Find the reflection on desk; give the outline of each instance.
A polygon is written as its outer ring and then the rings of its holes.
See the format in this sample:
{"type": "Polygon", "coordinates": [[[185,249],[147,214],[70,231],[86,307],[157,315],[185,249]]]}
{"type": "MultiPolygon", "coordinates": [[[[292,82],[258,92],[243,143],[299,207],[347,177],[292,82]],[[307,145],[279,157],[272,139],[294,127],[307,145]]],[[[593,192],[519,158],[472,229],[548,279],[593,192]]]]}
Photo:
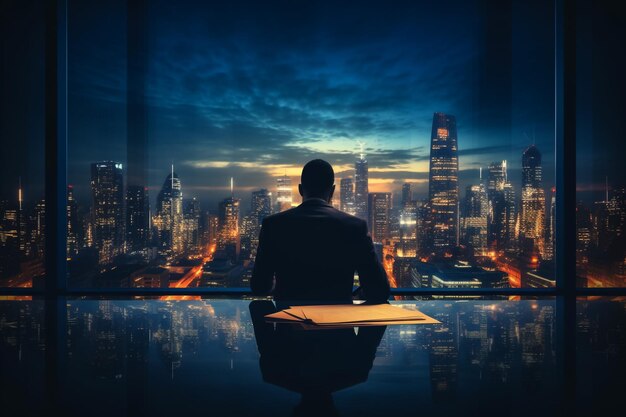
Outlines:
{"type": "MultiPolygon", "coordinates": [[[[63,407],[61,415],[84,415],[87,409],[89,417],[134,416],[289,416],[302,400],[301,388],[281,363],[295,358],[264,357],[262,367],[248,300],[206,299],[194,301],[126,300],[69,300],[57,305],[56,318],[61,318],[55,354],[50,357],[46,339],[46,301],[0,301],[0,400],[5,415],[49,415],[44,407],[52,391],[63,407]],[[46,361],[55,359],[60,365],[58,375],[49,375],[55,368],[46,361]]],[[[435,326],[404,325],[387,327],[379,342],[360,342],[360,334],[346,332],[346,341],[337,342],[334,354],[343,355],[350,350],[364,349],[360,359],[345,363],[337,359],[346,376],[328,389],[332,394],[332,407],[344,416],[426,415],[431,416],[469,415],[554,416],[560,408],[562,381],[558,366],[564,347],[559,344],[559,299],[515,301],[457,300],[405,301],[442,323],[435,326]]],[[[623,299],[578,301],[576,375],[579,389],[574,400],[580,415],[596,415],[620,401],[626,386],[622,371],[626,357],[626,303],[623,299]]],[[[325,337],[310,343],[308,333],[289,335],[310,358],[325,350],[325,337]]],[[[312,360],[301,364],[302,372],[319,372],[311,381],[321,381],[329,371],[312,360]]]]}
{"type": "Polygon", "coordinates": [[[271,301],[253,301],[250,305],[250,312],[260,356],[259,362],[264,381],[298,393],[302,395],[301,401],[294,410],[294,415],[329,416],[338,415],[333,403],[331,393],[366,381],[376,355],[376,351],[386,329],[385,325],[359,328],[357,333],[354,328],[332,329],[307,331],[297,324],[267,323],[264,316],[278,311],[271,301]]]}

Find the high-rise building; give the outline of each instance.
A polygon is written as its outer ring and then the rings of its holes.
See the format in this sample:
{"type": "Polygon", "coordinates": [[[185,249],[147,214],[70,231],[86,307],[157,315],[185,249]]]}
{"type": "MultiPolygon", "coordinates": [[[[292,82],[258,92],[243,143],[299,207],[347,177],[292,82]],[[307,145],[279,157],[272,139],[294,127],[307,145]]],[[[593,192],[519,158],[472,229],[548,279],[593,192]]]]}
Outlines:
{"type": "Polygon", "coordinates": [[[354,184],[352,178],[344,178],[340,180],[340,210],[353,215],[355,214],[355,205],[354,184]]]}
{"type": "Polygon", "coordinates": [[[292,206],[293,201],[291,183],[291,178],[286,175],[276,178],[277,186],[277,191],[276,208],[277,212],[281,212],[290,209],[292,206]]]}
{"type": "Polygon", "coordinates": [[[402,258],[412,258],[416,257],[418,252],[420,239],[418,234],[421,228],[421,224],[418,213],[421,203],[416,201],[407,202],[400,210],[399,221],[399,229],[400,233],[399,237],[399,241],[396,247],[397,257],[402,258]]]}
{"type": "Polygon", "coordinates": [[[520,237],[522,245],[522,251],[528,255],[534,255],[545,256],[545,193],[541,185],[542,179],[541,154],[535,145],[531,145],[524,152],[522,158],[522,204],[520,216],[520,237]]]}
{"type": "Polygon", "coordinates": [[[234,198],[231,194],[231,197],[225,199],[219,203],[218,211],[219,225],[219,231],[217,245],[217,249],[225,251],[233,262],[238,259],[240,252],[239,214],[240,200],[234,198]]]}
{"type": "Polygon", "coordinates": [[[260,189],[260,190],[252,192],[251,205],[251,212],[256,218],[256,223],[259,228],[264,218],[272,214],[272,201],[271,203],[272,194],[266,189],[260,189]]]}
{"type": "Polygon", "coordinates": [[[217,215],[208,211],[203,211],[201,218],[201,238],[201,242],[204,251],[208,252],[215,249],[217,244],[219,228],[219,220],[217,215]]]}
{"type": "Polygon", "coordinates": [[[33,254],[39,258],[43,258],[45,253],[45,232],[46,228],[45,215],[46,209],[45,200],[42,199],[36,204],[32,218],[31,231],[31,242],[33,254]]]}
{"type": "Polygon", "coordinates": [[[258,220],[255,214],[251,213],[245,216],[244,216],[241,222],[240,233],[240,259],[243,261],[253,258],[256,254],[256,250],[258,246],[258,220]]]}
{"type": "Polygon", "coordinates": [[[576,266],[577,274],[581,276],[586,276],[586,270],[589,263],[589,253],[592,241],[593,231],[593,225],[591,212],[582,202],[578,202],[576,206],[576,266]]]}
{"type": "Polygon", "coordinates": [[[22,256],[29,256],[31,253],[31,245],[29,244],[28,237],[27,217],[24,212],[23,203],[23,191],[21,181],[21,177],[19,181],[18,192],[17,222],[17,228],[19,248],[22,256]]]}
{"type": "Polygon", "coordinates": [[[553,259],[554,255],[555,242],[556,214],[556,190],[554,186],[551,191],[550,199],[549,214],[549,219],[548,219],[544,258],[548,260],[553,259]]]}
{"type": "Polygon", "coordinates": [[[72,259],[77,254],[80,247],[79,241],[80,237],[80,225],[78,215],[78,206],[73,194],[73,186],[68,184],[67,191],[67,201],[66,205],[67,223],[67,237],[66,256],[68,260],[72,259]]]}
{"type": "Polygon", "coordinates": [[[175,253],[180,253],[184,251],[183,234],[183,198],[181,181],[178,176],[174,171],[173,165],[170,173],[166,178],[162,188],[157,196],[156,207],[156,212],[152,222],[157,232],[159,245],[162,250],[170,250],[175,253]]]}
{"type": "Polygon", "coordinates": [[[272,214],[271,192],[266,189],[260,189],[260,190],[252,192],[251,207],[250,215],[245,217],[242,222],[241,243],[243,257],[254,259],[258,245],[258,239],[262,223],[264,218],[272,214]]]}
{"type": "Polygon", "coordinates": [[[507,160],[492,162],[488,167],[487,188],[488,206],[488,243],[491,248],[497,250],[504,249],[505,245],[506,225],[506,208],[504,187],[507,182],[507,160]]]}
{"type": "Polygon", "coordinates": [[[518,237],[517,233],[518,233],[516,225],[517,221],[516,198],[515,190],[511,182],[507,181],[504,185],[503,193],[504,195],[504,212],[503,216],[504,221],[501,242],[503,240],[504,248],[508,250],[515,250],[517,247],[518,237]]]}
{"type": "Polygon", "coordinates": [[[458,152],[456,120],[454,116],[436,112],[433,117],[430,154],[429,183],[430,227],[430,239],[432,249],[436,252],[448,252],[458,244],[458,212],[459,200],[458,177],[458,152]]]}
{"type": "Polygon", "coordinates": [[[369,193],[368,209],[369,215],[369,224],[371,237],[374,242],[382,242],[389,238],[389,228],[391,204],[391,193],[369,193]]]}
{"type": "Polygon", "coordinates": [[[99,263],[104,264],[111,263],[114,257],[124,252],[124,205],[123,182],[123,169],[121,163],[109,161],[92,163],[91,168],[92,211],[93,229],[93,243],[99,254],[99,263]]]}
{"type": "Polygon", "coordinates": [[[402,196],[401,203],[402,207],[404,207],[408,204],[412,202],[412,196],[411,183],[404,183],[402,186],[402,196]]]}
{"type": "Polygon", "coordinates": [[[136,185],[128,185],[126,195],[126,240],[129,251],[135,251],[140,250],[146,247],[149,239],[149,201],[147,189],[145,187],[136,185]]]}
{"type": "Polygon", "coordinates": [[[481,182],[479,185],[471,185],[467,187],[465,199],[463,207],[463,219],[462,221],[463,237],[464,242],[473,249],[475,255],[484,256],[487,252],[487,229],[488,207],[488,199],[485,185],[481,182]]]}
{"type": "Polygon", "coordinates": [[[20,251],[18,241],[18,210],[11,205],[8,200],[0,200],[0,278],[5,278],[19,273],[20,269],[20,251]]]}
{"type": "Polygon", "coordinates": [[[368,162],[365,158],[363,147],[361,144],[361,151],[359,157],[355,163],[355,180],[354,203],[354,210],[356,216],[364,220],[368,221],[368,196],[369,192],[368,181],[368,162]]]}
{"type": "Polygon", "coordinates": [[[194,196],[192,199],[183,199],[183,221],[182,234],[183,252],[186,253],[199,254],[201,249],[200,224],[200,219],[201,213],[199,201],[194,196]]]}

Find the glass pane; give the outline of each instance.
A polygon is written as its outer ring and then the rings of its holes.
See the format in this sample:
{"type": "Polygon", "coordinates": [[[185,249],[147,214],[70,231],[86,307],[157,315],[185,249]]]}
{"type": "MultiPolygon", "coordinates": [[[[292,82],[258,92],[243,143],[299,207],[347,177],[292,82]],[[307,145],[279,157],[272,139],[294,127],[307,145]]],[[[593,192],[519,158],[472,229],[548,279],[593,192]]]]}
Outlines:
{"type": "Polygon", "coordinates": [[[577,389],[576,393],[579,415],[603,414],[618,409],[622,403],[620,399],[625,386],[622,370],[626,365],[626,300],[622,297],[610,299],[606,298],[591,297],[577,301],[576,362],[577,389]]]}
{"type": "Polygon", "coordinates": [[[46,414],[47,398],[45,388],[45,346],[44,301],[6,300],[4,296],[0,301],[0,384],[2,388],[0,392],[0,400],[3,405],[3,413],[10,415],[41,415],[46,414]]]}
{"type": "Polygon", "coordinates": [[[331,204],[367,221],[372,239],[394,287],[548,287],[556,285],[552,264],[554,233],[554,49],[554,5],[550,2],[479,2],[453,1],[427,5],[383,2],[352,7],[330,3],[295,4],[246,2],[121,2],[74,2],[70,4],[69,79],[69,176],[76,209],[76,246],[68,254],[71,285],[94,287],[247,287],[254,263],[261,221],[266,216],[300,204],[297,186],[303,164],[320,156],[335,167],[336,194],[331,204]]]}
{"type": "Polygon", "coordinates": [[[0,159],[0,287],[43,287],[45,238],[44,149],[44,5],[41,1],[4,1],[0,6],[0,114],[0,139],[2,143],[0,159]]]}
{"type": "Polygon", "coordinates": [[[442,325],[414,325],[362,328],[355,334],[353,328],[309,331],[290,331],[286,327],[265,338],[254,323],[254,313],[249,301],[207,299],[200,301],[165,302],[161,301],[79,300],[68,302],[68,326],[67,393],[73,399],[66,404],[70,413],[88,409],[95,415],[162,415],[183,410],[188,414],[277,416],[288,415],[352,416],[413,415],[417,404],[426,415],[492,415],[511,410],[511,415],[553,416],[559,406],[555,327],[555,300],[527,301],[437,301],[412,303],[422,311],[442,321],[442,325]],[[335,378],[320,391],[328,390],[337,412],[297,413],[311,406],[302,395],[330,372],[335,378]],[[300,359],[291,355],[272,355],[266,347],[280,344],[303,349],[300,359]],[[333,373],[323,363],[340,363],[341,374],[333,373]],[[307,342],[316,348],[303,347],[307,342]]]}
{"type": "Polygon", "coordinates": [[[623,100],[626,89],[626,82],[623,75],[626,68],[626,59],[623,54],[615,53],[616,48],[621,48],[621,41],[626,35],[626,20],[623,13],[618,13],[615,5],[608,1],[593,2],[585,0],[578,2],[577,43],[577,118],[577,194],[576,219],[577,225],[576,260],[578,285],[593,287],[626,287],[626,168],[622,156],[626,154],[626,142],[623,138],[626,133],[626,105],[623,100]]]}

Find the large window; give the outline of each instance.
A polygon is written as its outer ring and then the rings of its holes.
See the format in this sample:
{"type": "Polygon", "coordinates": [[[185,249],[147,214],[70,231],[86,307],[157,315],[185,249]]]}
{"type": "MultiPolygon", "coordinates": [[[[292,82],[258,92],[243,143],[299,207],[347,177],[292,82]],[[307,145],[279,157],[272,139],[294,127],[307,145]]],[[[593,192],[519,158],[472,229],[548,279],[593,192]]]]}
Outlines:
{"type": "Polygon", "coordinates": [[[593,287],[626,287],[626,172],[623,160],[626,153],[626,122],[624,117],[626,109],[623,99],[626,89],[624,78],[626,60],[622,53],[615,53],[621,46],[621,41],[626,34],[623,15],[616,12],[615,6],[607,1],[594,2],[580,1],[577,40],[577,193],[576,216],[576,266],[578,285],[593,287]]]}
{"type": "Polygon", "coordinates": [[[45,224],[46,203],[44,196],[44,14],[42,2],[32,1],[5,1],[0,6],[0,179],[0,287],[24,288],[43,287],[46,222],[45,224]]]}
{"type": "Polygon", "coordinates": [[[244,2],[69,2],[69,122],[68,199],[72,218],[68,222],[68,272],[72,287],[247,287],[254,261],[261,221],[265,216],[300,204],[297,188],[302,164],[319,156],[335,167],[337,191],[332,204],[368,221],[370,232],[393,286],[437,288],[551,287],[556,284],[553,264],[555,227],[554,154],[554,5],[549,2],[446,2],[436,5],[389,3],[351,5],[322,2],[299,4],[244,2]]]}

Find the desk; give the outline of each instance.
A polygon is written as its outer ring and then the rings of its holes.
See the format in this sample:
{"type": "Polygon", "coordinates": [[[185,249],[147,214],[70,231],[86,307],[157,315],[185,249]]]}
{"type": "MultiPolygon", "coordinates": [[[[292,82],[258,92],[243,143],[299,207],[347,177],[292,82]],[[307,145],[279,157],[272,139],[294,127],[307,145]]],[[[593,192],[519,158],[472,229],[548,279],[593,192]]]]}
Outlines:
{"type": "MultiPolygon", "coordinates": [[[[248,300],[207,299],[192,301],[122,300],[67,300],[59,371],[56,403],[69,415],[110,416],[230,415],[290,416],[303,399],[298,389],[262,369],[248,300]]],[[[332,409],[343,416],[439,416],[462,415],[556,415],[560,402],[559,352],[556,299],[511,301],[458,300],[410,301],[425,313],[441,321],[442,325],[414,325],[388,326],[359,354],[359,342],[339,333],[313,337],[337,343],[337,349],[362,359],[352,371],[349,365],[340,371],[346,377],[332,389],[332,409]],[[373,353],[368,366],[367,349],[373,353]]],[[[0,362],[1,401],[4,408],[20,415],[41,415],[51,379],[44,378],[47,358],[43,329],[44,301],[0,301],[0,362]]],[[[622,392],[626,384],[617,371],[626,358],[626,302],[597,300],[578,302],[578,367],[580,411],[590,411],[600,397],[610,399],[611,392],[622,392]]],[[[321,346],[315,354],[332,355],[336,350],[321,346]]],[[[298,374],[321,372],[320,366],[310,366],[298,374]]],[[[270,370],[283,365],[276,358],[269,363],[270,370]]]]}

